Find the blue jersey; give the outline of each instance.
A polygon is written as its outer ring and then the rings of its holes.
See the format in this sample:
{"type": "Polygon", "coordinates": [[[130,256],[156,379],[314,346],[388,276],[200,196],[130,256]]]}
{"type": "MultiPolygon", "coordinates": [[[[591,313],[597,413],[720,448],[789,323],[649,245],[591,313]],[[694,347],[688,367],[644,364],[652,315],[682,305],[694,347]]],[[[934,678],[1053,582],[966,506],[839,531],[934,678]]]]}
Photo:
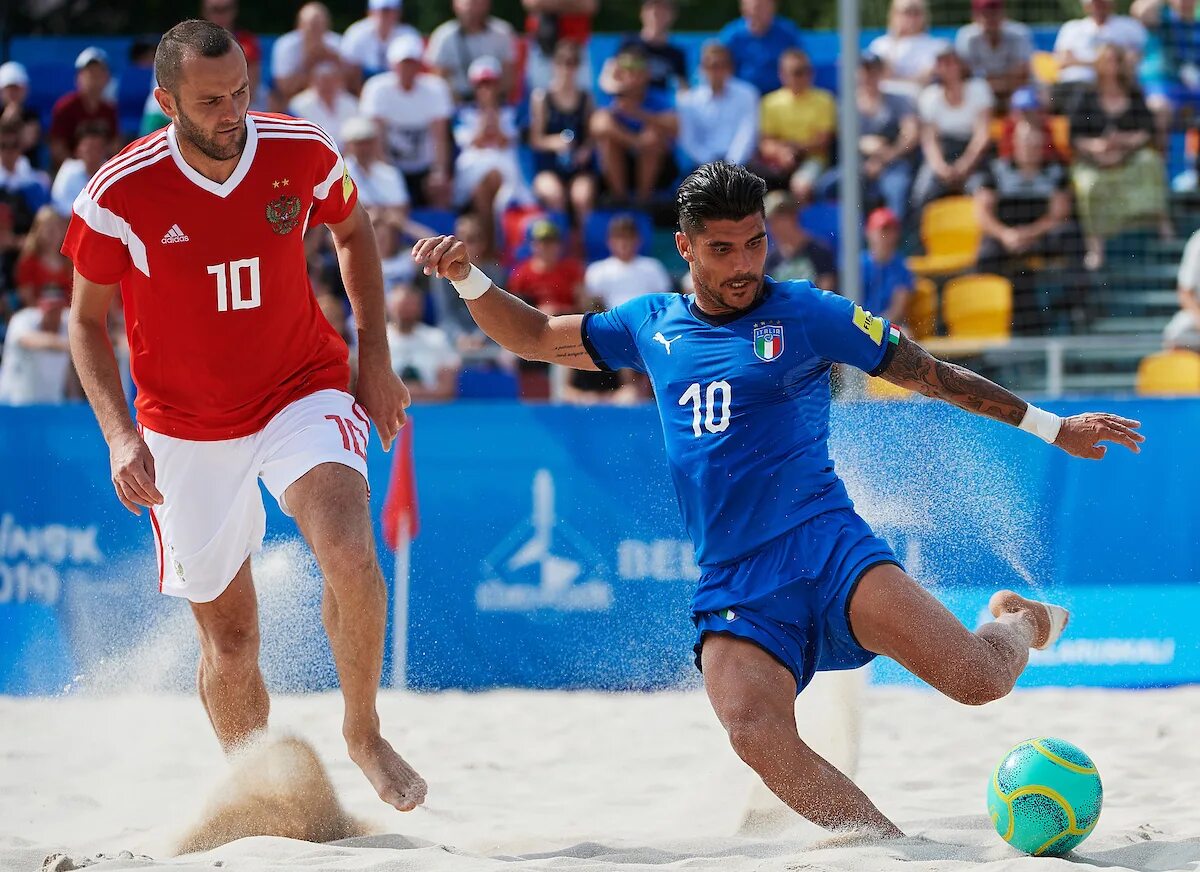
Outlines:
{"type": "Polygon", "coordinates": [[[842,362],[876,374],[890,362],[900,332],[843,297],[817,289],[808,281],[776,282],[767,276],[763,297],[750,309],[724,319],[703,314],[690,296],[658,293],[635,298],[607,312],[585,316],[582,341],[601,369],[632,368],[650,375],[663,425],[668,459],[683,518],[702,569],[738,561],[820,513],[853,506],[828,454],[831,364],[842,362]]]}

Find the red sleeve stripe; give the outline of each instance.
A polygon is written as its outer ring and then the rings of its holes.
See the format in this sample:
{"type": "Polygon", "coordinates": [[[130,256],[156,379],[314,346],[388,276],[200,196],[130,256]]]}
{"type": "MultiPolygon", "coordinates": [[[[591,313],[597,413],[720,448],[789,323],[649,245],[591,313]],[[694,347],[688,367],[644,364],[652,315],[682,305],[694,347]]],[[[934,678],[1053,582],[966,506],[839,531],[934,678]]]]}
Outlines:
{"type": "Polygon", "coordinates": [[[169,148],[164,143],[158,150],[145,154],[140,155],[140,160],[125,164],[118,170],[108,173],[106,178],[99,183],[94,189],[94,194],[91,190],[85,191],[92,199],[98,201],[111,186],[121,179],[129,175],[156,163],[170,156],[169,148]]]}
{"type": "Polygon", "coordinates": [[[100,168],[87,186],[87,190],[95,196],[94,191],[110,174],[148,154],[165,143],[166,135],[164,130],[140,145],[127,151],[123,152],[110,160],[100,168]]]}
{"type": "Polygon", "coordinates": [[[328,132],[318,125],[311,122],[304,121],[300,122],[284,121],[277,119],[256,119],[255,123],[256,127],[260,132],[267,131],[286,131],[299,133],[304,132],[318,135],[332,151],[338,152],[336,144],[328,132]]]}

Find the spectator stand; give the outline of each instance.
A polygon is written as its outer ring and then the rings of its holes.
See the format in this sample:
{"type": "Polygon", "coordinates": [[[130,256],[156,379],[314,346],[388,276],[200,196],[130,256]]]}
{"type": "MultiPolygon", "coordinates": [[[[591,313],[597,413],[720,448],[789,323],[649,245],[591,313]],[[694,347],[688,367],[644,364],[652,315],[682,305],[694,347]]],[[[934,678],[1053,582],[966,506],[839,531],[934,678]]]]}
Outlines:
{"type": "MultiPolygon", "coordinates": [[[[1089,330],[1097,336],[1014,339],[993,346],[980,362],[990,374],[1000,375],[1007,361],[1037,359],[1037,363],[1020,371],[1030,374],[1030,383],[1054,394],[1069,390],[1133,389],[1137,361],[1157,343],[1159,330],[1175,310],[1174,273],[1185,239],[1200,223],[1200,200],[1195,193],[1195,166],[1199,151],[1195,134],[1190,148],[1182,131],[1171,136],[1167,172],[1181,187],[1170,197],[1171,215],[1176,225],[1178,240],[1161,240],[1140,232],[1123,234],[1108,241],[1110,262],[1095,293],[1099,316],[1089,330]]],[[[151,71],[130,66],[128,59],[133,37],[66,36],[13,36],[7,43],[7,58],[25,63],[30,75],[30,104],[39,110],[45,124],[55,99],[74,88],[73,60],[84,47],[95,44],[108,52],[115,83],[113,94],[118,101],[122,131],[128,136],[136,134],[142,105],[150,88],[151,71]]],[[[838,33],[832,32],[805,32],[804,47],[814,64],[815,85],[837,93],[838,33]]],[[[811,234],[836,246],[835,204],[817,203],[803,214],[801,221],[811,234]]],[[[671,231],[665,227],[645,234],[643,243],[653,255],[678,268],[671,231]]],[[[593,75],[598,75],[603,63],[614,51],[621,37],[616,34],[594,34],[589,45],[593,75]]],[[[701,44],[713,34],[674,33],[671,38],[685,51],[690,69],[697,70],[701,44]]],[[[454,213],[419,210],[412,217],[442,233],[452,229],[454,213]]],[[[1048,53],[1053,47],[1058,26],[1033,26],[1035,49],[1048,53]]],[[[272,37],[261,37],[264,51],[263,83],[269,86],[272,37]]],[[[879,28],[862,30],[859,43],[864,46],[882,32],[879,28]]],[[[952,38],[955,27],[934,27],[933,36],[952,38]]],[[[1041,77],[1053,77],[1053,70],[1041,70],[1041,77]]],[[[952,339],[945,352],[954,352],[952,339]]],[[[589,259],[597,252],[593,242],[589,259]]]]}

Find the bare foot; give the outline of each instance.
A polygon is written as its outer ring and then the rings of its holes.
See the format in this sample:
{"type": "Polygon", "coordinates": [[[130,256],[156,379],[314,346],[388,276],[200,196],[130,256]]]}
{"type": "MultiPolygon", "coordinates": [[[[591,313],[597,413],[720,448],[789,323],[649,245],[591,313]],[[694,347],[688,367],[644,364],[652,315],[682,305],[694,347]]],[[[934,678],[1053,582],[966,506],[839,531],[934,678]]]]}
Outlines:
{"type": "Polygon", "coordinates": [[[424,802],[427,791],[427,783],[395,751],[389,743],[379,735],[363,741],[348,743],[349,756],[362,771],[383,801],[404,812],[411,811],[424,802]]]}
{"type": "Polygon", "coordinates": [[[1003,614],[1026,613],[1032,622],[1035,630],[1031,648],[1043,650],[1051,646],[1062,634],[1069,620],[1070,614],[1064,607],[1026,598],[1010,590],[1001,590],[992,595],[989,602],[989,609],[993,616],[998,618],[1003,614]]]}

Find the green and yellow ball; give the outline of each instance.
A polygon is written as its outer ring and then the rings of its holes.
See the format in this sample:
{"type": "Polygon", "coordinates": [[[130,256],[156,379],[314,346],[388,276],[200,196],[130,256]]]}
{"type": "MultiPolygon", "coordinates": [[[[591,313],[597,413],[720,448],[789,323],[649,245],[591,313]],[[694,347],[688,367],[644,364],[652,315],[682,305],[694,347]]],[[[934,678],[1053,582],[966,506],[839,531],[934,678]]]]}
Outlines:
{"type": "Polygon", "coordinates": [[[1093,830],[1100,816],[1103,791],[1099,773],[1088,755],[1071,743],[1055,738],[1043,737],[1024,741],[1008,752],[997,767],[988,786],[988,810],[996,830],[1005,841],[1027,854],[1056,856],[1064,854],[1078,846],[1093,830]]]}

